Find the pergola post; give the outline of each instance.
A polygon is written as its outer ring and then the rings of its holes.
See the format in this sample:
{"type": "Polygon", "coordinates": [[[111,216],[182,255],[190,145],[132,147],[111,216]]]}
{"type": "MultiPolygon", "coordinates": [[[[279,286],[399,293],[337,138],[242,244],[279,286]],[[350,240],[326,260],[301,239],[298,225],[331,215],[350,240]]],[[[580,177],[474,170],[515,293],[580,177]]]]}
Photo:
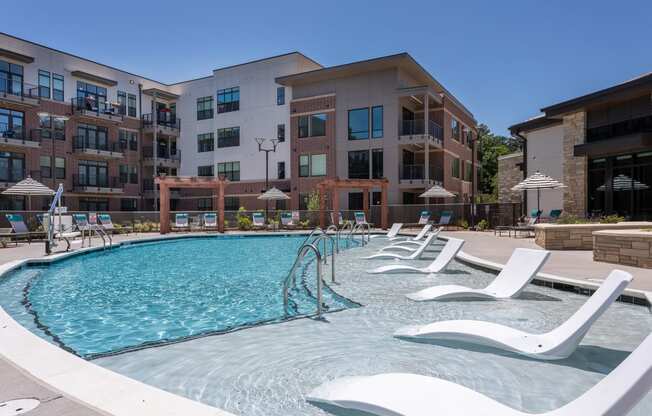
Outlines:
{"type": "Polygon", "coordinates": [[[159,183],[160,191],[159,197],[160,199],[159,210],[160,208],[160,234],[166,234],[170,232],[170,191],[168,185],[165,183],[159,183]]]}
{"type": "Polygon", "coordinates": [[[388,229],[388,184],[384,183],[381,187],[381,229],[388,229]]]}
{"type": "Polygon", "coordinates": [[[224,233],[225,227],[225,208],[224,204],[225,190],[225,185],[224,181],[220,181],[218,185],[218,202],[217,206],[218,210],[218,230],[220,233],[224,233]]]}
{"type": "Polygon", "coordinates": [[[326,187],[321,184],[318,185],[319,199],[319,211],[320,209],[319,218],[320,228],[323,228],[322,229],[326,227],[326,220],[325,216],[326,204],[325,197],[326,191],[326,187]]]}
{"type": "Polygon", "coordinates": [[[335,220],[335,226],[339,226],[338,222],[339,216],[339,189],[335,188],[331,190],[332,194],[332,208],[334,215],[333,213],[335,220]]]}
{"type": "Polygon", "coordinates": [[[369,205],[369,195],[370,189],[368,188],[362,188],[363,192],[363,209],[366,218],[369,218],[370,214],[369,205]]]}

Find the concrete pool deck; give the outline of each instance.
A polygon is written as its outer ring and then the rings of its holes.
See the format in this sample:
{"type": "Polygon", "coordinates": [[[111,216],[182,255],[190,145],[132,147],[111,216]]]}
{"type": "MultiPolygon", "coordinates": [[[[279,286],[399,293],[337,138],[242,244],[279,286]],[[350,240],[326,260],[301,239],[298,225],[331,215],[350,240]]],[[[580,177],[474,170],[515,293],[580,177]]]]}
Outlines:
{"type": "MultiPolygon", "coordinates": [[[[9,360],[0,353],[0,385],[8,385],[13,387],[4,391],[0,396],[0,402],[19,397],[35,397],[43,400],[41,406],[28,414],[40,414],[91,415],[112,414],[88,406],[71,396],[57,390],[42,382],[39,374],[29,374],[15,366],[15,360],[9,360]]],[[[615,267],[630,271],[635,277],[632,287],[643,290],[652,290],[652,271],[644,269],[593,262],[591,252],[573,252],[554,252],[548,264],[544,268],[542,272],[579,279],[583,279],[593,283],[598,283],[615,267]]],[[[515,239],[503,237],[494,237],[492,233],[459,232],[442,233],[446,236],[453,236],[467,240],[464,250],[468,254],[498,263],[504,264],[514,248],[519,247],[538,248],[532,239],[515,239]]],[[[34,243],[30,245],[25,244],[0,250],[0,265],[28,258],[44,258],[43,243],[34,243]]],[[[118,242],[156,237],[159,233],[147,233],[116,236],[114,241],[118,242]]],[[[123,394],[110,397],[104,394],[105,400],[118,402],[122,400],[128,402],[135,397],[127,398],[123,394]]],[[[200,405],[202,411],[192,414],[228,414],[215,408],[213,413],[206,406],[200,405]]],[[[96,389],[105,388],[105,383],[99,383],[96,389]]],[[[145,386],[149,390],[156,391],[154,387],[145,386]]],[[[80,383],[79,379],[74,378],[70,381],[80,383]]],[[[6,322],[0,322],[0,327],[6,326],[6,322]]],[[[94,246],[100,244],[96,239],[94,246]]],[[[86,390],[93,390],[90,385],[86,390]]],[[[57,349],[55,346],[47,345],[52,348],[57,349]]],[[[166,396],[170,393],[161,392],[166,396]]],[[[30,359],[27,355],[23,359],[30,359]]],[[[78,361],[78,357],[71,357],[78,361]]]]}

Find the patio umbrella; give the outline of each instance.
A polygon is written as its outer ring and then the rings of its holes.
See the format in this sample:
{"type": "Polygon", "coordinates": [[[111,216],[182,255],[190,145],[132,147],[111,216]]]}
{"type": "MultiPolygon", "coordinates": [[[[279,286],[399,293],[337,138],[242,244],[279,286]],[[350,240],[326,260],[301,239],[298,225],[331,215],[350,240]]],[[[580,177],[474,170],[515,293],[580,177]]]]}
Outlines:
{"type": "Polygon", "coordinates": [[[272,187],[264,193],[259,196],[258,195],[258,199],[265,200],[286,200],[291,198],[278,189],[274,187],[272,187]]]}
{"type": "MultiPolygon", "coordinates": [[[[620,174],[613,178],[612,185],[612,190],[615,191],[638,190],[644,190],[649,189],[649,186],[636,180],[631,178],[624,174],[620,174]]],[[[606,191],[606,184],[604,184],[595,189],[598,191],[606,191]]]]}
{"type": "Polygon", "coordinates": [[[418,197],[425,198],[440,198],[455,197],[456,195],[450,192],[439,185],[435,185],[420,195],[418,197]]]}
{"type": "Polygon", "coordinates": [[[565,188],[566,186],[560,182],[549,176],[536,171],[536,172],[512,188],[513,191],[518,191],[537,190],[537,210],[540,211],[540,191],[543,189],[556,189],[565,188]]]}
{"type": "Polygon", "coordinates": [[[28,177],[2,192],[5,195],[14,195],[27,196],[28,202],[27,209],[31,211],[31,196],[51,196],[55,194],[55,191],[28,176],[28,177]]]}

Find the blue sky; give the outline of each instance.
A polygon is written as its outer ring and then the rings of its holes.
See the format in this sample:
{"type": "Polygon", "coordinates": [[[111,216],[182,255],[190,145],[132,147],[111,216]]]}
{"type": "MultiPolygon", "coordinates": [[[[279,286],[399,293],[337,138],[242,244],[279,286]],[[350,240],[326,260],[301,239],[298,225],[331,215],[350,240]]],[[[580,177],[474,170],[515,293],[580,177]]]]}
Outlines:
{"type": "Polygon", "coordinates": [[[327,66],[405,51],[410,53],[472,111],[478,121],[487,124],[495,133],[506,134],[508,126],[537,114],[541,107],[623,81],[652,70],[652,1],[573,1],[569,0],[471,1],[331,1],[312,4],[308,1],[156,1],[121,0],[52,2],[24,0],[4,3],[1,31],[165,82],[173,82],[208,75],[214,68],[297,50],[327,66]]]}

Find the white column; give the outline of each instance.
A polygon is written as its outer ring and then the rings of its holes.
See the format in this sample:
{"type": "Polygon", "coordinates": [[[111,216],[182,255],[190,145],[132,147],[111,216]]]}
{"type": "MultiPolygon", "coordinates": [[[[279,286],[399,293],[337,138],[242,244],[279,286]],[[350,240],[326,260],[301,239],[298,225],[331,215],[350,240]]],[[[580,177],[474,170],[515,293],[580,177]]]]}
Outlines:
{"type": "Polygon", "coordinates": [[[425,150],[424,159],[424,178],[427,182],[429,179],[429,95],[426,91],[424,98],[424,131],[425,139],[424,152],[425,150]]]}

